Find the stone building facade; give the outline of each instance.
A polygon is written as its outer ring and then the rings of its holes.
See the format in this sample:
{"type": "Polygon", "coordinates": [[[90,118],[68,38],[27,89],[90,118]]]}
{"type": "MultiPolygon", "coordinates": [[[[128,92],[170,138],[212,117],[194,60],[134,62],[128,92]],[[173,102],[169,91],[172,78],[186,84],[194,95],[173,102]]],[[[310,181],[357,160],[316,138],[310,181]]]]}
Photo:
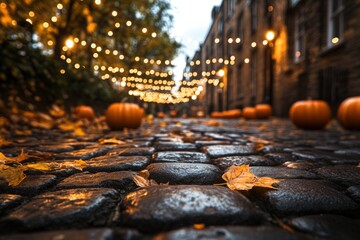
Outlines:
{"type": "Polygon", "coordinates": [[[201,78],[200,83],[204,85],[205,91],[202,100],[208,112],[250,106],[259,103],[268,103],[272,104],[275,116],[287,116],[290,106],[295,101],[308,98],[325,100],[331,104],[334,113],[342,100],[349,96],[360,95],[360,0],[320,0],[316,1],[306,0],[223,0],[221,5],[212,9],[212,24],[198,54],[194,56],[190,62],[190,72],[201,78]],[[271,30],[275,36],[273,40],[267,40],[266,35],[271,30]]]}

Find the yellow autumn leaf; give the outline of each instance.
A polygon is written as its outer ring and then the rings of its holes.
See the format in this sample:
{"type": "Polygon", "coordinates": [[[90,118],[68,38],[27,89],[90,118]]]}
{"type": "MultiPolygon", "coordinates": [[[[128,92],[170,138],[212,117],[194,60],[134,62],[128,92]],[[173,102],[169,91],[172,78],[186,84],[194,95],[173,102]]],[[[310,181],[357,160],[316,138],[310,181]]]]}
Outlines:
{"type": "Polygon", "coordinates": [[[38,121],[40,120],[33,120],[35,121],[31,121],[30,124],[32,127],[46,129],[50,129],[54,126],[53,125],[52,121],[42,120],[38,121]]]}
{"type": "Polygon", "coordinates": [[[57,163],[59,164],[55,168],[62,169],[74,168],[81,171],[83,170],[83,168],[87,167],[88,164],[85,161],[81,160],[76,160],[74,161],[65,161],[61,163],[57,163]]]}
{"type": "Polygon", "coordinates": [[[258,178],[256,182],[254,184],[255,187],[260,187],[276,189],[276,188],[272,186],[274,184],[279,182],[279,180],[268,177],[260,177],[262,178],[258,178]]]}
{"type": "Polygon", "coordinates": [[[1,179],[5,180],[8,184],[10,186],[15,186],[19,185],[25,178],[26,176],[24,173],[24,168],[23,170],[22,166],[16,166],[14,167],[2,164],[0,164],[0,179],[1,179]]]}
{"type": "Polygon", "coordinates": [[[73,134],[77,137],[85,136],[86,134],[82,128],[76,128],[73,133],[73,134]]]}
{"type": "Polygon", "coordinates": [[[275,188],[271,185],[280,181],[278,180],[267,177],[265,177],[259,178],[250,171],[250,166],[248,165],[234,166],[235,165],[231,166],[227,172],[222,175],[222,177],[226,182],[226,184],[230,190],[249,190],[253,188],[254,187],[275,188]]]}
{"type": "Polygon", "coordinates": [[[117,139],[114,136],[113,138],[105,139],[104,138],[100,139],[99,138],[99,142],[98,140],[99,144],[103,145],[106,144],[116,144],[120,145],[121,144],[125,144],[125,142],[117,139]]]}
{"type": "Polygon", "coordinates": [[[53,170],[52,164],[50,163],[31,163],[33,164],[28,164],[24,166],[27,169],[33,169],[43,171],[48,171],[53,170]]]}
{"type": "Polygon", "coordinates": [[[29,158],[28,154],[24,153],[23,149],[20,154],[16,157],[9,157],[5,156],[1,151],[0,154],[0,163],[6,164],[15,163],[19,163],[29,158]]]}
{"type": "Polygon", "coordinates": [[[254,137],[255,136],[250,136],[246,139],[249,141],[254,143],[267,145],[271,143],[270,141],[260,138],[254,137]]]}
{"type": "Polygon", "coordinates": [[[49,111],[50,115],[54,117],[63,117],[65,115],[65,111],[63,109],[56,105],[53,105],[51,109],[49,111]]]}

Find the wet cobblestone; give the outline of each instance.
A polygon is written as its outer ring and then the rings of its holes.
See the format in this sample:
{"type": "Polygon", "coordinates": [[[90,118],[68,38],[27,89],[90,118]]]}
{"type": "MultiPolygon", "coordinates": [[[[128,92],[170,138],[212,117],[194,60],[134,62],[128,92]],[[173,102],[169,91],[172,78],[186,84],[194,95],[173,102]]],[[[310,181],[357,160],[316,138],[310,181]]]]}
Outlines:
{"type": "Polygon", "coordinates": [[[287,120],[273,119],[266,121],[216,120],[218,126],[210,126],[207,119],[161,119],[152,124],[144,123],[138,130],[113,132],[106,130],[86,134],[82,137],[76,137],[57,129],[46,130],[34,129],[30,136],[10,135],[6,137],[14,142],[0,151],[11,158],[19,155],[22,149],[34,157],[24,163],[62,164],[82,159],[87,165],[81,170],[71,166],[55,170],[27,170],[25,180],[13,188],[0,179],[0,239],[90,239],[94,240],[129,239],[333,239],[358,239],[360,226],[360,132],[344,131],[335,123],[323,131],[305,131],[297,129],[287,120]],[[282,180],[272,189],[254,188],[247,191],[234,191],[214,184],[224,183],[220,176],[231,166],[249,164],[252,172],[259,177],[270,177],[282,180]],[[143,188],[134,185],[133,176],[144,169],[149,171],[149,178],[166,185],[159,185],[143,188]],[[122,144],[98,144],[101,138],[118,138],[122,144]]]}

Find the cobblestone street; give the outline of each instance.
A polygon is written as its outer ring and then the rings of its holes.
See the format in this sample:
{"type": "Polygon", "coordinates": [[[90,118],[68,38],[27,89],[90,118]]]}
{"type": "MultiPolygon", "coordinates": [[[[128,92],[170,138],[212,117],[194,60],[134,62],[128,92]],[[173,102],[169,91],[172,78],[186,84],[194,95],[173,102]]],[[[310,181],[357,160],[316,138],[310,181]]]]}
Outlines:
{"type": "Polygon", "coordinates": [[[30,170],[25,171],[26,177],[18,186],[12,187],[0,180],[0,239],[43,239],[92,239],[96,240],[121,239],[334,239],[360,239],[360,132],[345,131],[334,121],[323,131],[305,131],[295,128],[289,120],[275,119],[261,121],[193,119],[154,119],[153,124],[145,123],[138,130],[128,131],[95,131],[82,137],[75,137],[69,133],[59,130],[32,129],[32,134],[23,136],[13,134],[10,139],[14,144],[2,148],[0,152],[9,157],[19,156],[22,149],[31,157],[22,163],[67,163],[82,160],[86,163],[82,170],[75,167],[68,167],[52,171],[30,170]],[[247,191],[235,191],[221,185],[224,172],[232,165],[240,166],[249,163],[251,172],[258,177],[269,177],[280,180],[272,189],[255,187],[247,191]],[[143,170],[148,170],[151,179],[160,184],[142,188],[137,186],[132,177],[143,170]],[[100,144],[99,139],[121,139],[121,144],[100,144]]]}

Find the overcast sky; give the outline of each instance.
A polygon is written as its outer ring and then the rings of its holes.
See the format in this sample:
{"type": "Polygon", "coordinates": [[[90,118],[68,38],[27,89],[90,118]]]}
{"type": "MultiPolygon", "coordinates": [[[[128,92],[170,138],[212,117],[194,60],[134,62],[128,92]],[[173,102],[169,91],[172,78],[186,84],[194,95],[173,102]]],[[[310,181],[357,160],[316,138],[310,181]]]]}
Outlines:
{"type": "Polygon", "coordinates": [[[222,0],[170,0],[173,7],[172,13],[174,16],[174,27],[172,31],[172,36],[176,38],[179,42],[183,44],[183,47],[178,57],[174,60],[176,65],[174,69],[175,75],[175,79],[181,79],[182,72],[185,65],[185,59],[187,54],[191,58],[199,47],[200,43],[202,43],[209,29],[211,22],[211,11],[214,5],[220,5],[222,0]]]}

